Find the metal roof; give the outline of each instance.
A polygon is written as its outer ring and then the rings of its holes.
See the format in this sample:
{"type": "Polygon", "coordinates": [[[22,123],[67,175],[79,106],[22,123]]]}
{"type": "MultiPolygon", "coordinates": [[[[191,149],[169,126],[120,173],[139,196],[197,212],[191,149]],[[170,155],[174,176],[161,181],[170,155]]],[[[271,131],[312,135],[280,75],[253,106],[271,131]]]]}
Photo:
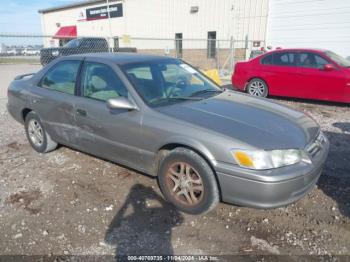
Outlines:
{"type": "MultiPolygon", "coordinates": [[[[106,0],[86,0],[84,1],[79,1],[74,3],[63,5],[58,6],[49,8],[43,9],[38,10],[39,13],[47,13],[62,10],[67,9],[84,6],[90,5],[103,3],[107,3],[106,0]]],[[[110,0],[110,2],[114,2],[118,0],[110,0]]]]}

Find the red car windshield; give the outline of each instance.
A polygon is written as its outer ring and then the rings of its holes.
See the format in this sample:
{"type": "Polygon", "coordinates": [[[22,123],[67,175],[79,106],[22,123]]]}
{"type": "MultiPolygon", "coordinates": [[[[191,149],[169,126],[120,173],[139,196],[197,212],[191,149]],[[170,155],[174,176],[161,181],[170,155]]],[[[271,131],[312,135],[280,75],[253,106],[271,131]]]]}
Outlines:
{"type": "Polygon", "coordinates": [[[325,51],[324,53],[330,58],[338,64],[343,67],[345,67],[349,68],[350,66],[350,61],[349,61],[337,54],[333,52],[329,51],[325,51]]]}

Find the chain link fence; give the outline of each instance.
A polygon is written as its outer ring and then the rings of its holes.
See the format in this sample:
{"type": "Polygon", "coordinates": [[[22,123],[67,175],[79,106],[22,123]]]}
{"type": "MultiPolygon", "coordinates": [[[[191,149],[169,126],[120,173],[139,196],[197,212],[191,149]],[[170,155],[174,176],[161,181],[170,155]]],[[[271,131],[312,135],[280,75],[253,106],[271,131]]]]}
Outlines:
{"type": "Polygon", "coordinates": [[[8,35],[0,34],[0,64],[7,63],[19,63],[40,64],[45,65],[58,57],[76,54],[95,53],[108,52],[112,53],[125,52],[135,52],[139,53],[160,55],[180,58],[201,70],[218,69],[221,77],[229,79],[233,71],[234,63],[248,59],[252,50],[257,51],[265,45],[263,41],[223,39],[183,39],[181,34],[177,34],[175,39],[155,38],[145,38],[125,36],[121,37],[92,37],[88,36],[84,37],[73,38],[69,36],[61,36],[58,38],[54,36],[32,35],[8,35]]]}

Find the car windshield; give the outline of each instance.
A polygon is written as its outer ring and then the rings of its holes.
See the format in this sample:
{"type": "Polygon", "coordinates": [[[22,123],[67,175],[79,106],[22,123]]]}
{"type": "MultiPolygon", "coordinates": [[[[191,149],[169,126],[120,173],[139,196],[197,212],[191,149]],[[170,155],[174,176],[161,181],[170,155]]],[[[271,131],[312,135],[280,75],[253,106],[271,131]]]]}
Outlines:
{"type": "Polygon", "coordinates": [[[179,60],[167,60],[165,61],[157,61],[127,65],[122,67],[124,72],[138,93],[147,104],[152,107],[159,106],[163,106],[191,100],[193,101],[208,98],[222,92],[222,91],[218,86],[208,79],[199,71],[179,60]]]}
{"type": "Polygon", "coordinates": [[[326,51],[325,54],[338,64],[343,67],[350,67],[350,61],[335,53],[330,51],[326,51]]]}
{"type": "Polygon", "coordinates": [[[79,39],[75,39],[73,40],[72,40],[65,44],[64,47],[73,48],[75,48],[79,46],[81,40],[79,39]]]}

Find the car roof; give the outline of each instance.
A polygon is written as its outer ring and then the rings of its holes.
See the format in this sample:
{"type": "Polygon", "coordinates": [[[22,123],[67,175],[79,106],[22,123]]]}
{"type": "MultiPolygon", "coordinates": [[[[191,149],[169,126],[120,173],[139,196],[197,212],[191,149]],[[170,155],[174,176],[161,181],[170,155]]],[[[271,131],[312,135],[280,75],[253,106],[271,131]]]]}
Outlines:
{"type": "Polygon", "coordinates": [[[268,53],[277,52],[286,52],[291,51],[291,52],[295,51],[294,52],[298,51],[301,52],[299,51],[314,52],[324,52],[329,50],[325,49],[309,48],[279,48],[281,49],[276,49],[268,52],[268,53]]]}
{"type": "Polygon", "coordinates": [[[135,63],[149,62],[151,61],[178,60],[178,59],[170,57],[164,56],[146,54],[130,53],[122,52],[124,53],[95,53],[87,54],[75,55],[67,56],[66,58],[72,57],[85,58],[93,58],[102,59],[115,63],[119,65],[123,65],[135,63]]]}

